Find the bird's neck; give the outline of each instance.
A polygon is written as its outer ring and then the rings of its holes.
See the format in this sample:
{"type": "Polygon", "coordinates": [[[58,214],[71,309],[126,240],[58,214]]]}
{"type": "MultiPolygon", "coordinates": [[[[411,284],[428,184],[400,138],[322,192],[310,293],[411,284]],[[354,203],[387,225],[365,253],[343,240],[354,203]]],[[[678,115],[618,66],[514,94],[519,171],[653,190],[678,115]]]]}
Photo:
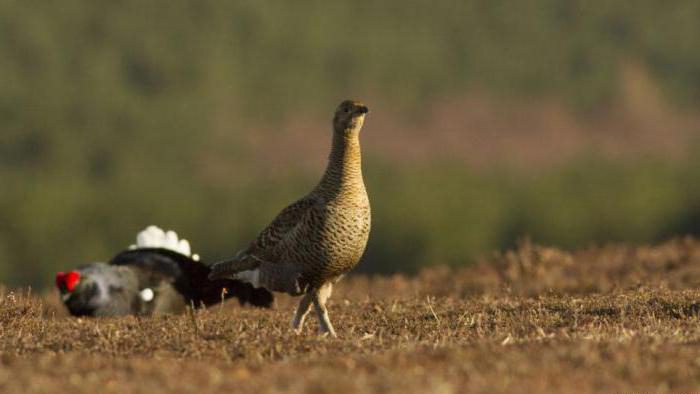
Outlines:
{"type": "Polygon", "coordinates": [[[334,131],[331,151],[326,169],[323,177],[318,187],[318,192],[337,194],[342,192],[351,191],[360,188],[364,191],[364,186],[361,167],[361,151],[359,139],[359,130],[347,132],[339,131],[334,131]]]}

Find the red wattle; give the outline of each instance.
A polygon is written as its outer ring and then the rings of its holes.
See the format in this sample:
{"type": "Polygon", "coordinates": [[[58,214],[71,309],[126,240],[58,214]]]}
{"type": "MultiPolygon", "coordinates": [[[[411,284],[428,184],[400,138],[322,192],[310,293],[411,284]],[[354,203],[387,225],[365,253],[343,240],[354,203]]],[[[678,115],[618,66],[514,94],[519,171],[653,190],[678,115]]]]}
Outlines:
{"type": "Polygon", "coordinates": [[[76,271],[72,271],[65,275],[65,285],[68,292],[72,292],[75,288],[80,279],[80,273],[76,271]]]}
{"type": "Polygon", "coordinates": [[[76,271],[72,271],[67,273],[61,272],[57,272],[55,282],[60,291],[64,289],[71,293],[75,288],[77,284],[80,280],[80,273],[76,271]]]}

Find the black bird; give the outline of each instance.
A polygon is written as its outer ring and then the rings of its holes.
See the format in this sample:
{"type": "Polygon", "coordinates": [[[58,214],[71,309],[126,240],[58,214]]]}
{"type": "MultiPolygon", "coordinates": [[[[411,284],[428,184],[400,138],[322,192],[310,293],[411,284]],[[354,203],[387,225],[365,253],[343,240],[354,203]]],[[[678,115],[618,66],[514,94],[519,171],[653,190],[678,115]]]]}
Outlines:
{"type": "Polygon", "coordinates": [[[56,283],[64,303],[73,316],[91,316],[146,315],[183,312],[187,306],[204,307],[219,303],[232,297],[237,298],[240,304],[249,304],[260,307],[271,307],[274,295],[262,288],[255,288],[250,284],[230,279],[209,280],[210,268],[198,260],[198,256],[190,253],[188,241],[179,239],[173,231],[164,232],[153,225],[138,234],[136,244],[114,256],[108,263],[97,262],[85,265],[67,273],[59,272],[56,276],[56,283]]]}

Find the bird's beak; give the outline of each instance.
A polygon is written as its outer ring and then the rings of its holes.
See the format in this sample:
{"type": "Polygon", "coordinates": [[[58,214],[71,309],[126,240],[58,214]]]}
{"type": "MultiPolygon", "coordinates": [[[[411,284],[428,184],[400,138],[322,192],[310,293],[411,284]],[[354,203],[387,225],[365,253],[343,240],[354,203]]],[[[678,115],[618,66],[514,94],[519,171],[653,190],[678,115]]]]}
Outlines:
{"type": "Polygon", "coordinates": [[[367,114],[369,111],[368,107],[363,105],[357,106],[354,112],[357,114],[367,114]]]}

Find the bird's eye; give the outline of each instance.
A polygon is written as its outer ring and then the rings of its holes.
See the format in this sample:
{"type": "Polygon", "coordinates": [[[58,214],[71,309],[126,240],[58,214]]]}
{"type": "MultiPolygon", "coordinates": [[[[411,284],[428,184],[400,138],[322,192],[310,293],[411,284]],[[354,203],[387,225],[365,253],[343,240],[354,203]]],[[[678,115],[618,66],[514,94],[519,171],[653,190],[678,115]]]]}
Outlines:
{"type": "Polygon", "coordinates": [[[346,113],[350,111],[350,109],[346,107],[344,110],[345,113],[346,111],[346,113]]]}

